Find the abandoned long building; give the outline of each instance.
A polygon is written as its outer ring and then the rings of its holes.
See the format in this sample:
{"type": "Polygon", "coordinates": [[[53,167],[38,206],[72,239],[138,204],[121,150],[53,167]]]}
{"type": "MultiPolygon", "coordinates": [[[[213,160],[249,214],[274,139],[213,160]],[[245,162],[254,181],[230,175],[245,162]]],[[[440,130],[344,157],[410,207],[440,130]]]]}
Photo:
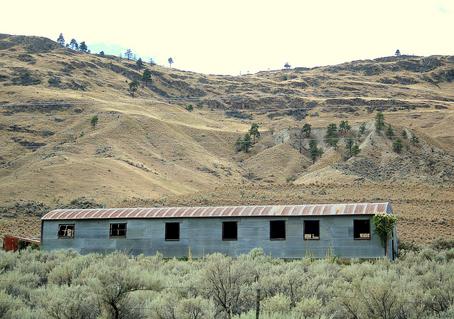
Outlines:
{"type": "MultiPolygon", "coordinates": [[[[320,258],[330,255],[352,258],[377,258],[385,256],[385,250],[378,236],[374,232],[372,217],[378,213],[392,214],[392,206],[388,203],[356,203],[350,204],[298,205],[252,206],[194,207],[130,208],[96,209],[62,209],[50,211],[42,219],[42,248],[46,250],[65,249],[73,249],[81,253],[123,251],[132,254],[155,255],[158,251],[166,257],[199,257],[216,252],[234,256],[246,253],[255,248],[262,248],[266,254],[282,258],[299,258],[307,256],[320,258]]],[[[388,245],[388,257],[394,259],[397,252],[397,234],[395,228],[388,245]]]]}

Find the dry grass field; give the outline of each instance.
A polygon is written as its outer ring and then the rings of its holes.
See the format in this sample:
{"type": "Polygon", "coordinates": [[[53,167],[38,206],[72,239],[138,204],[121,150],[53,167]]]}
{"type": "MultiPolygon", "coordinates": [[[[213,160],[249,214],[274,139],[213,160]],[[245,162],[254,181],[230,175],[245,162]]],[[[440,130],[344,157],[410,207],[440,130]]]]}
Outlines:
{"type": "Polygon", "coordinates": [[[39,236],[39,219],[26,212],[11,213],[15,204],[40,203],[50,208],[64,205],[77,198],[85,197],[108,206],[246,204],[369,201],[390,200],[400,218],[398,226],[401,238],[406,241],[429,242],[438,237],[454,238],[454,62],[453,56],[411,57],[391,57],[309,69],[278,70],[240,76],[205,75],[157,66],[144,65],[152,72],[152,81],[142,82],[134,98],[128,94],[128,82],[140,78],[143,71],[134,62],[109,56],[82,53],[58,47],[54,42],[43,38],[0,35],[0,206],[4,208],[0,220],[0,234],[11,233],[39,236]],[[360,155],[345,160],[343,138],[335,150],[323,141],[326,125],[348,119],[360,146],[360,155]],[[392,125],[398,137],[404,130],[409,137],[415,136],[420,140],[416,146],[404,140],[404,150],[400,155],[392,151],[392,141],[374,130],[375,111],[383,111],[386,123],[392,125]],[[300,155],[295,135],[305,122],[313,126],[313,135],[325,154],[313,164],[307,151],[309,138],[303,142],[304,150],[300,155]],[[260,124],[261,137],[249,153],[236,153],[234,142],[247,131],[253,122],[260,124]],[[361,122],[367,124],[365,135],[357,136],[361,122]],[[89,120],[95,115],[100,119],[93,128],[89,120]],[[190,104],[195,108],[192,112],[185,109],[190,104]]]}

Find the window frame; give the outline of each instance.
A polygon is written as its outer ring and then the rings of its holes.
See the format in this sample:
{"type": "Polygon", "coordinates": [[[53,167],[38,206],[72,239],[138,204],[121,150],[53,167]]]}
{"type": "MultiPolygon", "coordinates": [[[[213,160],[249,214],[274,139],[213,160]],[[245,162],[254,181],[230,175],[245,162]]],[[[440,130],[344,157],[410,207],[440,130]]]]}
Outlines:
{"type": "Polygon", "coordinates": [[[308,219],[303,221],[303,239],[306,240],[320,240],[321,235],[320,232],[320,220],[316,220],[308,219]],[[306,238],[306,222],[317,222],[318,226],[318,237],[316,237],[306,238]]]}
{"type": "MultiPolygon", "coordinates": [[[[58,228],[57,235],[58,239],[74,239],[75,237],[75,223],[70,223],[72,224],[58,224],[58,228]],[[67,226],[65,227],[72,226],[73,230],[73,232],[72,236],[61,236],[60,233],[60,228],[63,226],[67,226]]],[[[67,227],[66,230],[67,232],[67,227]]]]}
{"type": "Polygon", "coordinates": [[[123,222],[121,223],[109,223],[109,238],[112,239],[116,239],[127,238],[127,231],[128,229],[127,222],[123,222]],[[124,230],[125,234],[123,235],[112,235],[112,226],[114,225],[125,225],[125,229],[124,230]]]}
{"type": "Polygon", "coordinates": [[[180,241],[181,235],[181,231],[180,222],[165,222],[165,226],[164,237],[165,241],[180,241]],[[167,225],[171,225],[169,224],[174,224],[178,225],[178,238],[168,238],[168,232],[167,225]]]}
{"type": "Polygon", "coordinates": [[[238,241],[238,221],[223,221],[222,224],[222,240],[225,241],[238,241]],[[234,238],[226,238],[225,235],[225,224],[228,223],[235,224],[236,232],[236,237],[234,238]]]}
{"type": "Polygon", "coordinates": [[[353,219],[353,239],[356,240],[371,240],[372,236],[371,226],[371,222],[370,219],[353,219]],[[355,237],[355,222],[366,222],[364,221],[368,222],[369,228],[369,237],[355,237]]]}
{"type": "Polygon", "coordinates": [[[269,223],[269,240],[272,241],[285,241],[287,237],[286,235],[287,233],[286,220],[270,220],[269,223]],[[276,223],[274,222],[282,222],[284,226],[284,237],[277,237],[273,238],[272,235],[272,223],[276,223]]]}

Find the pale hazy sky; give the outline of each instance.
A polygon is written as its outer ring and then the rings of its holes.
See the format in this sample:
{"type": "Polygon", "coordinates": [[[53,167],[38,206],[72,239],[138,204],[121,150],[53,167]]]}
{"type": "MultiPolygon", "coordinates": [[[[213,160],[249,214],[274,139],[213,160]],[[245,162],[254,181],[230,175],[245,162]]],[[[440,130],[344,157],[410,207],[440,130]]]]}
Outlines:
{"type": "Polygon", "coordinates": [[[130,48],[140,56],[154,58],[158,64],[165,64],[169,55],[174,58],[176,68],[207,73],[235,74],[280,68],[288,61],[292,66],[312,66],[332,64],[361,59],[392,55],[398,47],[403,54],[427,55],[436,54],[454,54],[454,0],[355,0],[301,0],[297,1],[283,0],[268,1],[242,0],[150,0],[146,1],[84,0],[11,0],[1,2],[0,33],[46,36],[55,40],[61,31],[68,42],[73,37],[80,41],[85,40],[89,47],[96,48],[106,45],[116,48],[130,48]]]}

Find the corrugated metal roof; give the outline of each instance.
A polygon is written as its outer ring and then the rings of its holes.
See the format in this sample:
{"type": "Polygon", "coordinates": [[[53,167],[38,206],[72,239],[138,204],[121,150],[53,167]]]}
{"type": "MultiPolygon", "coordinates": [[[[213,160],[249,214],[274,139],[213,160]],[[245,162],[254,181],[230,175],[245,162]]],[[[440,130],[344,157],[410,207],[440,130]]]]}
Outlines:
{"type": "Polygon", "coordinates": [[[229,206],[207,207],[168,207],[146,208],[122,208],[100,209],[59,209],[51,211],[42,217],[42,220],[64,220],[97,219],[144,218],[183,218],[218,217],[234,217],[283,216],[315,216],[350,215],[373,215],[377,213],[391,213],[391,205],[387,202],[383,203],[361,203],[339,204],[290,205],[256,206],[229,206]]]}

